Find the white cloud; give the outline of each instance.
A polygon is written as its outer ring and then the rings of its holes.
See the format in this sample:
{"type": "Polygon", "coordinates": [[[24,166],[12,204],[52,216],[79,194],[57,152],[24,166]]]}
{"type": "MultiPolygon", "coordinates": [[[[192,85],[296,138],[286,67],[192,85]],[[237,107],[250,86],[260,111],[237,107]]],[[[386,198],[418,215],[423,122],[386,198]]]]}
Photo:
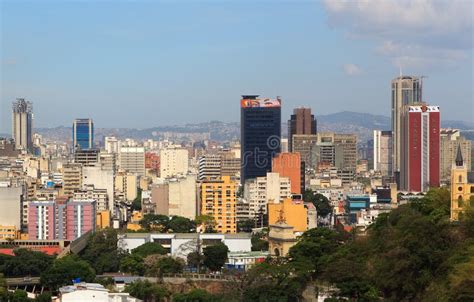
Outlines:
{"type": "Polygon", "coordinates": [[[348,64],[343,65],[343,69],[345,74],[351,76],[355,76],[359,75],[363,73],[362,69],[358,66],[354,64],[350,63],[348,64]]]}
{"type": "Polygon", "coordinates": [[[376,50],[377,54],[388,56],[395,66],[424,68],[436,65],[454,67],[469,57],[469,53],[472,48],[473,38],[473,1],[466,0],[444,1],[414,0],[367,0],[363,1],[349,0],[324,0],[324,5],[326,9],[330,26],[345,28],[350,37],[373,40],[378,46],[376,50]]]}

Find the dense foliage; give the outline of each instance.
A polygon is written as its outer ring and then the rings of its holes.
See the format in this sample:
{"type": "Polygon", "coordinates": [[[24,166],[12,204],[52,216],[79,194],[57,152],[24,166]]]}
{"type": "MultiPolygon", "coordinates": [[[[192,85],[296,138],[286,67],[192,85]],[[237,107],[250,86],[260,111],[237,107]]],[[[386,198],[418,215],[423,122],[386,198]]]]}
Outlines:
{"type": "Polygon", "coordinates": [[[15,249],[14,252],[15,256],[10,256],[2,255],[0,258],[0,271],[7,277],[39,276],[43,271],[50,267],[55,257],[46,255],[45,253],[33,251],[25,249],[15,249]]]}
{"type": "Polygon", "coordinates": [[[41,274],[41,284],[50,288],[56,289],[62,286],[71,284],[73,279],[79,279],[85,282],[90,282],[94,281],[95,277],[95,273],[94,269],[90,266],[88,262],[82,260],[77,256],[72,255],[61,258],[55,259],[52,265],[46,270],[41,274]]]}
{"type": "Polygon", "coordinates": [[[436,189],[430,191],[423,199],[401,206],[389,213],[380,215],[376,221],[364,235],[354,236],[344,232],[322,228],[307,231],[290,251],[289,257],[280,259],[276,264],[274,260],[269,260],[251,270],[247,276],[248,287],[244,287],[244,296],[246,301],[283,301],[292,300],[301,295],[302,283],[331,284],[337,287],[338,291],[335,301],[343,297],[348,298],[353,301],[411,301],[474,301],[474,212],[472,208],[467,210],[459,223],[449,222],[450,194],[446,189],[436,189]]]}
{"type": "Polygon", "coordinates": [[[90,236],[86,247],[80,254],[81,258],[88,262],[95,270],[97,274],[102,274],[105,272],[117,272],[120,266],[120,262],[124,255],[123,251],[117,248],[117,244],[118,240],[117,235],[117,231],[110,228],[98,230],[98,231],[90,236]]]}
{"type": "Polygon", "coordinates": [[[125,291],[126,292],[130,293],[131,296],[135,297],[144,301],[145,302],[154,302],[163,301],[169,294],[167,290],[163,287],[157,284],[154,284],[146,280],[144,281],[138,280],[126,286],[125,291]]]}
{"type": "Polygon", "coordinates": [[[332,207],[329,200],[324,195],[320,194],[314,194],[313,190],[308,189],[303,193],[303,197],[304,201],[308,202],[312,202],[316,208],[317,212],[317,215],[323,217],[327,216],[330,213],[332,213],[332,207]]]}
{"type": "Polygon", "coordinates": [[[152,231],[162,232],[179,233],[189,233],[194,232],[196,228],[196,224],[194,221],[184,217],[178,216],[169,217],[165,215],[157,214],[146,214],[139,223],[141,228],[149,232],[152,231]]]}
{"type": "Polygon", "coordinates": [[[213,271],[217,271],[221,270],[227,259],[227,255],[229,251],[228,247],[223,243],[219,243],[212,245],[208,246],[203,249],[204,260],[204,264],[209,270],[213,271]]]}

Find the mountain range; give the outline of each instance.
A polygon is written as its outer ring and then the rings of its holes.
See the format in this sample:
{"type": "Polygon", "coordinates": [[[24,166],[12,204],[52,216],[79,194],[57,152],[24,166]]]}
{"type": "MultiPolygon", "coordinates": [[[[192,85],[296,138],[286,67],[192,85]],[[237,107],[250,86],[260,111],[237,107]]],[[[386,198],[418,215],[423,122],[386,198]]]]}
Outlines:
{"type": "MultiPolygon", "coordinates": [[[[198,139],[209,138],[213,140],[226,141],[239,139],[240,135],[240,123],[236,122],[211,121],[202,123],[193,123],[182,125],[159,126],[145,129],[131,128],[96,128],[95,133],[96,139],[100,141],[105,136],[115,136],[121,138],[131,138],[140,139],[172,137],[183,137],[183,140],[190,136],[198,139]]],[[[358,135],[360,142],[365,142],[372,137],[372,130],[389,130],[391,127],[391,121],[390,117],[368,113],[363,113],[345,111],[331,114],[316,116],[318,127],[318,131],[332,131],[342,133],[354,133],[358,135]]],[[[67,142],[71,140],[71,127],[60,126],[53,128],[38,128],[34,130],[39,133],[47,140],[63,141],[67,142]]],[[[447,120],[443,120],[441,123],[442,128],[452,128],[461,129],[464,135],[474,140],[474,122],[447,120]]],[[[286,121],[282,125],[282,133],[284,137],[287,133],[287,126],[286,121]]],[[[4,135],[0,134],[0,136],[10,136],[4,135]]]]}

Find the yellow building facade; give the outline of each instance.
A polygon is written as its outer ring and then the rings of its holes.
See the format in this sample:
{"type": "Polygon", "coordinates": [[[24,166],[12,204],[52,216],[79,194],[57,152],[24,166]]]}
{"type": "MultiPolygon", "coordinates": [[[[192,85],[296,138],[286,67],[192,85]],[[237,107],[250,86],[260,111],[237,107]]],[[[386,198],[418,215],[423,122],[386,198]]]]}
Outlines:
{"type": "Polygon", "coordinates": [[[96,217],[96,227],[99,229],[107,228],[111,226],[111,222],[110,211],[108,210],[104,211],[101,211],[97,212],[96,217]]]}
{"type": "Polygon", "coordinates": [[[289,225],[293,227],[293,232],[305,232],[308,228],[308,222],[307,211],[302,200],[293,200],[290,198],[286,198],[288,199],[284,199],[282,203],[268,203],[268,217],[270,225],[274,224],[278,221],[280,216],[283,214],[285,218],[285,222],[289,225]]]}
{"type": "Polygon", "coordinates": [[[237,199],[236,194],[238,186],[236,182],[231,180],[230,176],[222,176],[220,180],[204,181],[201,185],[201,214],[211,216],[215,219],[216,223],[215,229],[220,233],[236,233],[237,229],[236,218],[236,201],[237,199]]]}
{"type": "Polygon", "coordinates": [[[18,239],[19,239],[19,232],[14,225],[0,225],[0,240],[13,239],[11,240],[18,239]]]}
{"type": "Polygon", "coordinates": [[[474,197],[474,179],[470,179],[467,167],[464,161],[462,156],[460,147],[458,147],[456,159],[451,172],[451,220],[455,221],[459,220],[459,217],[462,212],[474,197]]]}

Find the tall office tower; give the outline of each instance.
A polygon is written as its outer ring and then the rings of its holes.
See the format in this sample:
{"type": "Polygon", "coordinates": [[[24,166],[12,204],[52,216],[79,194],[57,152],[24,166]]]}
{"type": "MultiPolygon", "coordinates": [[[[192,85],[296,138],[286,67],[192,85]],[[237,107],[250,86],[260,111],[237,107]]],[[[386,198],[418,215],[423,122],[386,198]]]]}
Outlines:
{"type": "Polygon", "coordinates": [[[256,95],[243,95],[241,101],[241,183],[244,184],[246,180],[266,175],[271,169],[272,160],[273,156],[280,152],[281,126],[281,100],[278,96],[277,99],[261,99],[256,95]]]}
{"type": "Polygon", "coordinates": [[[392,132],[388,131],[374,130],[373,145],[373,169],[376,171],[380,171],[382,176],[391,176],[392,170],[392,132]]]}
{"type": "Polygon", "coordinates": [[[201,215],[209,215],[215,218],[216,224],[216,229],[218,233],[237,233],[236,210],[237,194],[238,185],[236,182],[231,180],[229,176],[225,176],[217,180],[211,180],[202,182],[201,187],[201,215]]]}
{"type": "Polygon", "coordinates": [[[201,181],[206,179],[209,180],[217,179],[221,177],[222,159],[220,155],[212,154],[207,154],[199,157],[198,168],[198,180],[201,181]]]}
{"type": "Polygon", "coordinates": [[[166,178],[181,175],[188,173],[189,167],[189,152],[187,149],[179,147],[171,146],[167,148],[160,151],[160,178],[166,178]]]}
{"type": "Polygon", "coordinates": [[[292,145],[292,141],[293,135],[297,134],[299,135],[304,134],[309,135],[317,133],[317,122],[312,113],[311,115],[311,108],[306,108],[303,107],[299,108],[295,108],[293,113],[288,121],[288,150],[293,153],[292,145]]]}
{"type": "Polygon", "coordinates": [[[22,98],[18,98],[13,102],[12,111],[12,136],[15,141],[15,145],[16,149],[26,150],[24,151],[32,152],[33,146],[33,110],[32,103],[22,98]]]}
{"type": "Polygon", "coordinates": [[[94,146],[94,125],[92,119],[76,119],[73,123],[73,151],[78,149],[85,150],[92,149],[94,146]]]}
{"type": "Polygon", "coordinates": [[[121,169],[129,172],[134,173],[140,176],[144,176],[146,171],[145,170],[145,151],[144,147],[121,147],[119,155],[119,164],[121,169]]]}
{"type": "Polygon", "coordinates": [[[392,101],[391,106],[392,138],[392,150],[393,154],[392,163],[393,174],[395,174],[395,178],[398,179],[398,175],[401,169],[401,128],[402,122],[401,118],[402,114],[403,106],[408,105],[413,105],[422,102],[422,82],[419,77],[409,76],[400,76],[392,80],[392,101]]]}
{"type": "Polygon", "coordinates": [[[290,181],[291,185],[291,194],[301,194],[304,190],[304,176],[305,176],[304,172],[301,168],[301,157],[299,153],[281,153],[273,158],[272,165],[272,172],[277,173],[282,177],[288,177],[290,181]]]}
{"type": "Polygon", "coordinates": [[[451,171],[453,163],[457,155],[458,147],[459,147],[462,154],[463,160],[469,172],[471,169],[471,151],[472,145],[471,141],[462,136],[459,129],[441,129],[440,134],[440,139],[441,149],[440,158],[441,166],[440,173],[441,183],[449,183],[451,176],[451,171]]]}
{"type": "Polygon", "coordinates": [[[440,113],[439,106],[428,106],[424,105],[412,106],[405,105],[402,112],[401,136],[400,189],[406,191],[425,192],[431,187],[438,187],[440,183],[440,113]]]}

